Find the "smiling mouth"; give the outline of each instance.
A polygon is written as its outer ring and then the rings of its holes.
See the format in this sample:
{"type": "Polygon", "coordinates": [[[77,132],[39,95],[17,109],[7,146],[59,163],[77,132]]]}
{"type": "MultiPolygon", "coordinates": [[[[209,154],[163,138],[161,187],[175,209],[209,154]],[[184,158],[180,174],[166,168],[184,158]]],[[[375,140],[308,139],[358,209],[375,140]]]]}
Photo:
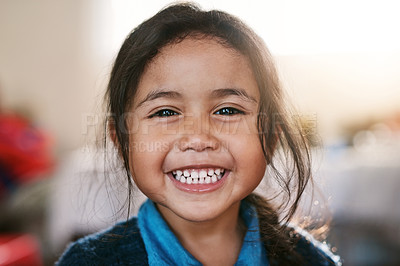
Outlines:
{"type": "Polygon", "coordinates": [[[215,183],[221,179],[224,175],[225,173],[225,169],[221,168],[208,168],[206,169],[184,169],[180,170],[172,171],[172,175],[174,179],[182,183],[187,184],[211,184],[215,183]]]}

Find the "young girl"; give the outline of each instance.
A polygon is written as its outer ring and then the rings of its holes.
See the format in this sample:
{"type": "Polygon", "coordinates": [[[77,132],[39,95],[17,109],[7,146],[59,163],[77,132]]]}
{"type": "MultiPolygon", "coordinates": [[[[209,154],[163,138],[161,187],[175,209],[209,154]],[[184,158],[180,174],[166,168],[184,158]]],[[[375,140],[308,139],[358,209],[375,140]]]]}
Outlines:
{"type": "Polygon", "coordinates": [[[103,232],[83,238],[70,246],[59,261],[58,265],[332,265],[339,262],[337,258],[316,241],[288,226],[310,177],[310,160],[306,140],[290,120],[283,104],[282,94],[271,58],[261,39],[237,18],[220,11],[203,11],[191,4],[177,4],[164,9],[137,27],[126,39],[115,61],[107,91],[108,108],[113,117],[109,127],[110,136],[124,165],[129,188],[134,184],[149,198],[139,209],[138,215],[103,232]],[[266,199],[253,193],[267,171],[267,179],[275,178],[281,187],[281,199],[286,199],[276,207],[271,199],[266,199]],[[286,171],[279,170],[275,161],[280,154],[286,160],[286,171]],[[287,210],[284,216],[280,211],[285,205],[287,210]]]}

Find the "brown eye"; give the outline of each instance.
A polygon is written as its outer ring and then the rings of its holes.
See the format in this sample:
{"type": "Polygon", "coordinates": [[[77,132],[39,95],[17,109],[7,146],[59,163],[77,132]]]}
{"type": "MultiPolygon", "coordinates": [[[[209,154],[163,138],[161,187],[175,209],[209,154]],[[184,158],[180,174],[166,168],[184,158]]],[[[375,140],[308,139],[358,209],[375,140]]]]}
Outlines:
{"type": "Polygon", "coordinates": [[[161,110],[160,110],[150,116],[150,118],[157,117],[167,117],[177,115],[178,115],[180,114],[172,110],[168,109],[163,109],[161,110]]]}
{"type": "Polygon", "coordinates": [[[215,114],[220,115],[231,115],[244,114],[244,112],[239,110],[235,108],[229,107],[225,107],[223,108],[222,108],[215,112],[215,114]]]}

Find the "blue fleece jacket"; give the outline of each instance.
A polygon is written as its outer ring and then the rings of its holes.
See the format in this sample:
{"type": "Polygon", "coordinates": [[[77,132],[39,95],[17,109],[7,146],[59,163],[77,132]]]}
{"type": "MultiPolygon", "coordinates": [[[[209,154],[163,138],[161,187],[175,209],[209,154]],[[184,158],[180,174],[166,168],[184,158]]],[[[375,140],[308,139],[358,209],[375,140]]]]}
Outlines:
{"type": "MultiPolygon", "coordinates": [[[[69,246],[56,264],[60,266],[69,265],[145,265],[149,265],[148,256],[143,238],[138,223],[138,219],[135,217],[123,222],[119,223],[111,228],[101,232],[87,236],[73,243],[69,246]]],[[[334,256],[320,243],[314,240],[304,232],[303,235],[297,243],[296,250],[306,259],[306,265],[319,266],[340,265],[339,256],[334,256]]],[[[265,262],[261,265],[268,265],[268,262],[265,262]]]]}

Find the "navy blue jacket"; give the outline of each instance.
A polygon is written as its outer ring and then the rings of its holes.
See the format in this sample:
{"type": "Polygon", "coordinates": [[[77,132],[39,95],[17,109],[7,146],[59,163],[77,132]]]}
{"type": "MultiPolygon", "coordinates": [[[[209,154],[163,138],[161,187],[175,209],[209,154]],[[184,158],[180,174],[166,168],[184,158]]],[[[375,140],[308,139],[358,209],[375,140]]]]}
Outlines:
{"type": "MultiPolygon", "coordinates": [[[[56,264],[60,266],[69,265],[140,265],[148,265],[147,255],[143,241],[137,223],[137,218],[131,218],[129,221],[122,222],[107,230],[96,234],[90,235],[79,240],[69,246],[56,264]]],[[[335,265],[332,258],[317,248],[309,241],[302,237],[297,243],[296,250],[305,258],[306,265],[321,266],[335,265]]]]}

